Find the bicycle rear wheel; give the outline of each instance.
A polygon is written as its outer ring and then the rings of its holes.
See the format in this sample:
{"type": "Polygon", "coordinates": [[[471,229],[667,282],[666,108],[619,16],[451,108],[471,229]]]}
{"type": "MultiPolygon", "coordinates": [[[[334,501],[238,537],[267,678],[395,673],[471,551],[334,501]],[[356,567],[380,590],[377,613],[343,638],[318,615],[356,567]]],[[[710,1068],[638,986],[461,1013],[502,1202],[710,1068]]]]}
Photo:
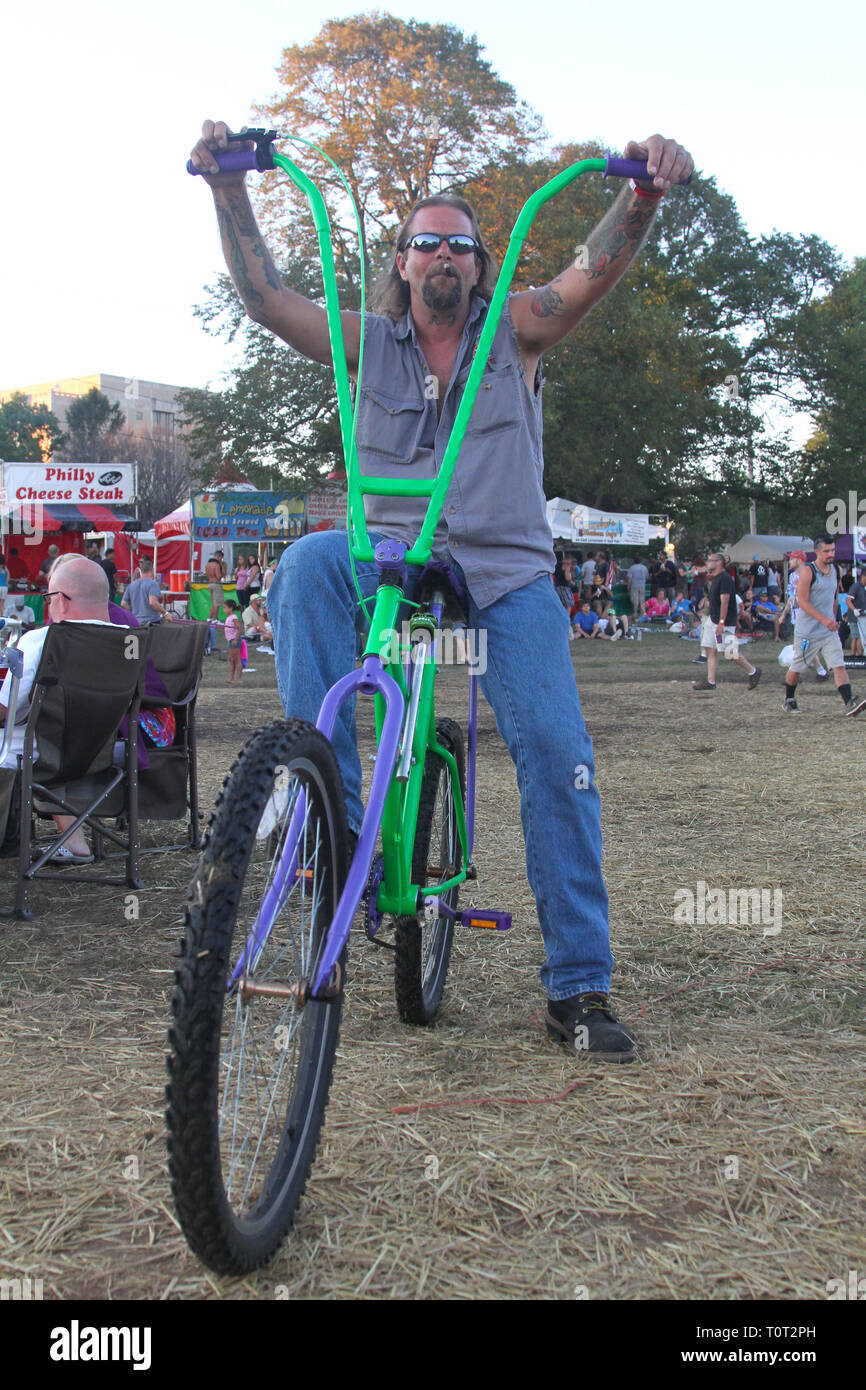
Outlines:
{"type": "Polygon", "coordinates": [[[341,776],[329,741],[310,724],[291,719],[271,724],[249,739],[225,781],[208,830],[190,894],[172,1009],[167,1119],[170,1172],[179,1220],[192,1250],[217,1273],[241,1275],[267,1262],[282,1241],[292,1222],[312,1164],[328,1096],[339,1029],[345,974],[345,951],[331,979],[328,1000],[304,1001],[304,982],[311,984],[345,879],[348,832],[341,776]],[[305,808],[294,869],[287,875],[281,864],[284,848],[301,796],[305,808]],[[266,899],[278,909],[269,934],[258,920],[266,899]]]}
{"type": "MultiPolygon", "coordinates": [[[[421,1025],[431,1024],[439,1009],[449,964],[454,930],[452,920],[429,908],[416,917],[398,917],[395,926],[395,991],[399,1014],[405,1022],[421,1025]]],[[[454,876],[462,866],[462,855],[452,794],[452,774],[446,762],[432,751],[428,752],[423,776],[412,864],[412,880],[434,893],[436,884],[454,876]]],[[[455,721],[443,718],[436,722],[437,739],[454,756],[459,772],[461,796],[465,789],[463,731],[455,721]]],[[[456,886],[441,896],[452,909],[456,908],[460,888],[456,886]]]]}

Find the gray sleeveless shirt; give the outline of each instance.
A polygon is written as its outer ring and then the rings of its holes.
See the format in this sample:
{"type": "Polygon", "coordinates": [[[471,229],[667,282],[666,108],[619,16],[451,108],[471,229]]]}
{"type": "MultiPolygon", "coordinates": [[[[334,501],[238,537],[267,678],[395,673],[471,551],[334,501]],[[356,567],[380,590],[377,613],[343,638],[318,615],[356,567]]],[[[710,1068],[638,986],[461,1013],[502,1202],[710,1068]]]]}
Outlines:
{"type": "MultiPolygon", "coordinates": [[[[514,326],[507,301],[494,339],[434,540],[434,552],[461,565],[472,596],[480,608],[554,570],[555,562],[543,488],[541,379],[534,394],[524,380],[514,326]]],[[[434,477],[439,471],[487,310],[487,301],[474,297],[440,410],[437,414],[436,383],[421,350],[410,311],[397,324],[385,316],[367,315],[365,326],[364,361],[357,434],[360,470],[364,475],[434,477]]],[[[411,544],[418,537],[428,499],[366,497],[365,511],[369,528],[411,544]]]]}
{"type": "MultiPolygon", "coordinates": [[[[825,577],[817,567],[808,595],[810,603],[821,613],[828,618],[834,618],[834,600],[838,583],[837,569],[831,564],[830,572],[825,577]]],[[[818,621],[798,607],[794,631],[794,645],[807,638],[811,640],[817,637],[827,635],[827,629],[818,621]]]]}

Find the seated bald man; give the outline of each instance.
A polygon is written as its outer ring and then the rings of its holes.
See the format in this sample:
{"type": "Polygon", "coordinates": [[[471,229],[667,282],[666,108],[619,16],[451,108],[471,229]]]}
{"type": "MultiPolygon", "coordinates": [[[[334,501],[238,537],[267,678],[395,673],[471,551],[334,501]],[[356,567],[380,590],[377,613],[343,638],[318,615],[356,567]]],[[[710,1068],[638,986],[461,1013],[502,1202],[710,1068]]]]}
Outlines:
{"type": "MultiPolygon", "coordinates": [[[[111,626],[108,611],[108,580],[104,571],[85,556],[66,557],[53,566],[49,574],[46,601],[50,618],[56,622],[62,621],[111,626]]],[[[21,636],[18,649],[24,654],[24,667],[19,688],[15,730],[3,766],[16,768],[18,755],[23,749],[24,731],[30,708],[30,694],[48,631],[47,625],[21,636]]],[[[53,857],[59,862],[91,862],[93,858],[81,827],[53,857]]],[[[11,675],[7,673],[0,691],[0,722],[5,723],[11,689],[11,675]]],[[[55,815],[54,820],[61,832],[74,823],[72,818],[55,815]]]]}

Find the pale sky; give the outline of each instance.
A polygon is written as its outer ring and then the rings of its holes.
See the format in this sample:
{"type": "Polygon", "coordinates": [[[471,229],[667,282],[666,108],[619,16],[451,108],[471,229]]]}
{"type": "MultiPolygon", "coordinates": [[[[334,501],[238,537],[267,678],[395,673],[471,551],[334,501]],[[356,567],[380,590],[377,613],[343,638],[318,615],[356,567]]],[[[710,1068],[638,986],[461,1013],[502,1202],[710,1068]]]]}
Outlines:
{"type": "MultiPolygon", "coordinates": [[[[0,53],[0,112],[6,144],[4,208],[0,223],[2,333],[0,337],[0,389],[95,371],[185,385],[216,386],[233,361],[233,348],[206,335],[190,311],[222,264],[209,191],[183,169],[204,117],[224,118],[237,129],[277,88],[275,71],[284,45],[309,41],[324,20],[359,13],[365,6],[313,0],[301,7],[270,0],[157,0],[134,6],[87,0],[77,5],[48,1],[5,14],[0,53]]],[[[685,0],[625,1],[610,7],[558,0],[467,0],[463,3],[382,4],[400,17],[450,23],[478,37],[492,66],[542,117],[553,142],[597,138],[614,149],[658,130],[681,141],[736,200],[751,232],[817,233],[850,259],[866,254],[866,182],[858,167],[866,26],[862,5],[839,0],[737,0],[696,7],[685,0]]]]}

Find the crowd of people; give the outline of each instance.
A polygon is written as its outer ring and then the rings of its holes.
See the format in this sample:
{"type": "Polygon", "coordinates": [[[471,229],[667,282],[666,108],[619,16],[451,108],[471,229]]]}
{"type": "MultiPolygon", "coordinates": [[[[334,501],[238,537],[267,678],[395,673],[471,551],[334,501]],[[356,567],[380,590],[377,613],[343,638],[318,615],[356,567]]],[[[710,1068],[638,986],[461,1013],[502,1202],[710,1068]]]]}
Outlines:
{"type": "Polygon", "coordinates": [[[765,637],[792,644],[785,709],[798,712],[793,690],[802,671],[811,667],[819,680],[827,680],[832,672],[847,714],[858,714],[865,704],[855,699],[845,673],[845,653],[850,644],[850,657],[862,657],[866,648],[866,566],[849,566],[845,572],[836,565],[833,538],[822,534],[816,542],[816,561],[810,565],[804,551],[795,550],[787,556],[788,576],[783,590],[783,569],[755,555],[750,565],[734,565],[721,551],[679,562],[664,553],[647,565],[639,560],[620,561],[601,549],[585,559],[579,555],[560,555],[554,577],[555,588],[570,615],[572,640],[633,638],[643,625],[656,623],[700,642],[701,654],[693,660],[707,666],[705,678],[692,682],[695,691],[715,690],[719,656],[742,667],[750,689],[756,689],[762,671],[740,652],[742,638],[755,641],[765,637]],[[806,598],[812,613],[801,608],[801,581],[806,574],[805,590],[821,597],[818,609],[806,598]]]}
{"type": "MultiPolygon", "coordinates": [[[[74,556],[94,562],[104,572],[112,600],[120,594],[119,608],[131,616],[135,625],[177,621],[149,558],[142,557],[120,590],[113,547],[104,551],[101,541],[87,541],[85,555],[70,550],[63,556],[58,545],[50,544],[35,576],[29,576],[14,546],[9,548],[8,556],[0,551],[0,616],[13,619],[24,632],[39,628],[40,623],[33,602],[28,602],[28,594],[20,591],[20,583],[26,580],[32,593],[48,595],[51,575],[58,562],[74,556]]],[[[257,643],[259,651],[273,653],[273,633],[268,614],[267,595],[276,570],[277,559],[262,559],[252,552],[239,555],[235,567],[229,570],[221,549],[207,562],[205,575],[211,594],[207,651],[217,650],[216,630],[224,629],[230,664],[230,680],[238,681],[247,659],[246,643],[257,643]],[[225,599],[223,584],[235,581],[236,599],[225,599]],[[221,608],[227,616],[220,617],[221,608]]]]}
{"type": "Polygon", "coordinates": [[[783,591],[782,571],[756,554],[749,565],[736,566],[721,551],[682,562],[663,554],[647,565],[639,560],[619,562],[602,550],[587,559],[572,555],[559,557],[553,583],[570,616],[572,640],[599,638],[614,641],[640,633],[641,625],[657,623],[700,642],[700,655],[693,660],[706,666],[704,678],[691,682],[695,691],[710,692],[715,689],[720,657],[743,669],[750,691],[758,687],[763,671],[740,650],[744,640],[752,642],[765,637],[791,646],[780,658],[786,667],[784,709],[799,714],[795,690],[801,675],[812,668],[818,680],[829,680],[831,673],[847,716],[859,714],[866,704],[854,696],[845,665],[847,645],[853,658],[862,657],[866,648],[866,566],[849,566],[844,573],[835,563],[835,538],[823,532],[817,539],[814,563],[800,549],[787,554],[788,574],[783,591]]]}
{"type": "Polygon", "coordinates": [[[638,559],[621,560],[603,549],[584,559],[579,553],[558,556],[553,583],[570,616],[572,640],[591,637],[614,641],[623,638],[634,640],[639,630],[637,625],[657,619],[684,620],[689,612],[696,610],[706,588],[707,576],[706,564],[700,559],[678,564],[665,554],[647,564],[638,559]]]}
{"type": "MultiPolygon", "coordinates": [[[[634,637],[636,622],[663,622],[687,634],[698,630],[708,612],[710,584],[712,580],[712,557],[696,556],[682,562],[663,555],[648,563],[630,558],[621,560],[601,549],[584,560],[579,554],[559,556],[553,582],[571,618],[573,640],[584,634],[603,638],[634,637]]],[[[753,564],[737,566],[723,558],[723,567],[734,582],[737,636],[769,634],[786,641],[793,631],[797,566],[806,559],[804,552],[796,551],[789,558],[789,580],[783,595],[781,569],[755,556],[753,564]]],[[[856,621],[853,627],[847,620],[854,612],[841,613],[840,636],[845,645],[851,638],[855,644],[851,654],[863,654],[863,638],[856,621]]],[[[853,571],[842,576],[840,587],[846,596],[857,580],[853,571]]],[[[866,613],[866,593],[859,607],[866,613]]],[[[855,607],[854,596],[845,610],[855,607]]]]}

